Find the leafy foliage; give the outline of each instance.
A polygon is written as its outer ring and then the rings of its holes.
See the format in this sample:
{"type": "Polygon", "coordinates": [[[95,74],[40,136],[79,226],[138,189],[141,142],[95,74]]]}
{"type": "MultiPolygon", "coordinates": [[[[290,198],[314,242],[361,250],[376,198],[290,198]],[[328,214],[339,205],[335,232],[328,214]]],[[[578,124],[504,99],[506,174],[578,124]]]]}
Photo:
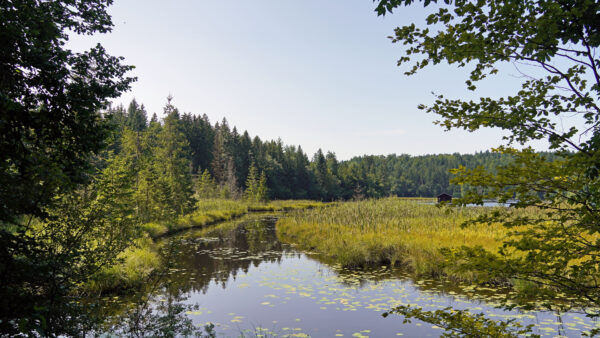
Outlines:
{"type": "Polygon", "coordinates": [[[111,31],[112,24],[106,9],[112,1],[106,0],[93,1],[54,1],[46,2],[34,1],[2,2],[0,16],[2,24],[0,37],[2,46],[0,53],[0,154],[0,221],[16,222],[19,215],[29,214],[42,215],[45,206],[51,203],[57,192],[71,190],[88,179],[87,173],[89,156],[103,148],[107,135],[108,127],[96,112],[105,105],[106,99],[117,97],[126,90],[134,79],[124,75],[133,67],[121,65],[122,59],[108,55],[100,44],[86,52],[76,53],[64,48],[70,30],[80,34],[111,31]]]}
{"type": "Polygon", "coordinates": [[[441,337],[491,337],[502,338],[519,337],[525,335],[529,337],[540,337],[539,335],[530,333],[533,325],[524,327],[513,319],[505,321],[496,321],[485,318],[484,314],[472,314],[466,310],[455,310],[449,307],[442,310],[430,311],[423,311],[421,308],[408,306],[398,306],[390,311],[382,314],[385,317],[396,313],[404,315],[404,323],[411,323],[410,318],[415,318],[435,325],[445,329],[447,332],[442,334],[441,337]]]}
{"type": "Polygon", "coordinates": [[[86,313],[71,297],[74,290],[102,267],[113,263],[117,254],[129,246],[137,231],[131,200],[131,174],[119,159],[111,159],[108,166],[84,192],[61,194],[54,198],[53,207],[43,210],[47,216],[43,219],[31,219],[24,225],[4,235],[3,239],[12,241],[4,249],[8,256],[2,256],[2,297],[6,300],[0,308],[3,320],[0,324],[0,331],[9,333],[37,331],[44,335],[64,334],[77,335],[83,324],[87,322],[86,313]]]}
{"type": "MultiPolygon", "coordinates": [[[[414,23],[396,29],[391,41],[406,44],[406,52],[398,61],[399,66],[411,62],[412,66],[406,73],[410,75],[429,65],[444,62],[462,67],[472,66],[466,84],[468,90],[476,91],[478,82],[499,72],[501,64],[512,63],[525,79],[514,95],[499,98],[483,97],[476,101],[448,99],[438,94],[434,103],[420,108],[440,116],[438,123],[447,129],[459,128],[472,131],[485,127],[507,129],[507,146],[500,147],[495,151],[513,156],[514,161],[503,165],[493,172],[482,168],[458,168],[453,184],[469,186],[464,195],[456,204],[480,203],[488,197],[501,200],[517,199],[516,208],[535,207],[542,211],[537,217],[517,216],[509,210],[483,215],[468,223],[486,223],[501,222],[514,233],[499,252],[489,252],[477,247],[448,252],[451,258],[465,262],[465,267],[477,269],[484,276],[503,275],[532,282],[542,290],[535,296],[550,301],[555,293],[566,294],[583,307],[597,307],[600,302],[600,293],[597,289],[600,220],[600,183],[598,171],[600,164],[600,65],[597,52],[600,41],[600,3],[588,0],[566,1],[506,1],[490,0],[464,1],[460,0],[437,6],[426,19],[427,28],[418,28],[414,23]],[[558,152],[559,157],[552,162],[544,155],[527,148],[516,150],[511,146],[545,138],[550,149],[558,152]]],[[[377,12],[382,15],[404,5],[412,5],[412,0],[378,0],[377,12]]]]}
{"type": "Polygon", "coordinates": [[[79,34],[105,33],[111,31],[112,21],[106,10],[112,0],[80,1],[29,1],[3,1],[0,5],[0,42],[0,158],[0,296],[3,300],[0,306],[0,329],[4,334],[75,335],[92,323],[81,313],[81,307],[70,298],[75,287],[101,266],[112,261],[134,232],[129,200],[131,192],[128,181],[129,172],[115,159],[109,160],[99,176],[94,179],[93,160],[107,144],[111,124],[97,112],[106,106],[107,99],[118,97],[135,79],[125,75],[134,67],[122,65],[122,58],[110,56],[100,44],[83,53],[75,53],[65,48],[69,32],[79,34]]]}

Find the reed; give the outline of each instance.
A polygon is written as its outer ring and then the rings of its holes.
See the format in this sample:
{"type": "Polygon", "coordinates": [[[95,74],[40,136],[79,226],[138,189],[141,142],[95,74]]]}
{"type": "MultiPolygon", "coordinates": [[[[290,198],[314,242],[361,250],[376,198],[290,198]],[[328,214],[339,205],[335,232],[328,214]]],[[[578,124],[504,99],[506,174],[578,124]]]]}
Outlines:
{"type": "MultiPolygon", "coordinates": [[[[455,209],[428,204],[424,201],[396,198],[339,203],[332,207],[315,210],[305,210],[292,212],[277,222],[277,233],[281,241],[296,244],[305,249],[318,252],[348,267],[384,264],[389,264],[408,267],[419,275],[431,275],[452,274],[451,269],[440,252],[440,248],[450,248],[464,246],[479,246],[492,251],[496,251],[508,234],[508,230],[498,224],[461,227],[463,222],[489,210],[483,207],[467,207],[455,209]]],[[[462,275],[456,277],[467,280],[470,276],[462,275]]]]}
{"type": "Polygon", "coordinates": [[[251,212],[269,212],[286,211],[302,209],[316,208],[328,205],[324,203],[304,200],[280,200],[267,203],[254,203],[242,200],[216,199],[201,199],[198,203],[195,211],[191,214],[180,217],[174,222],[166,223],[161,232],[155,232],[155,237],[191,228],[203,227],[214,224],[231,220],[247,214],[251,212]]]}

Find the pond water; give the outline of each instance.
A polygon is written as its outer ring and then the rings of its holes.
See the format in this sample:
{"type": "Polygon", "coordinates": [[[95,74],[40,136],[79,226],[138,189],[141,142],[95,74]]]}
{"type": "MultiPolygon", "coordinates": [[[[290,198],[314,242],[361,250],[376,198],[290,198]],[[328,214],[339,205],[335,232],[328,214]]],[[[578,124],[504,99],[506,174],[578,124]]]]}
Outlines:
{"type": "MultiPolygon", "coordinates": [[[[468,204],[465,206],[470,207],[510,207],[517,203],[519,201],[515,200],[509,200],[505,203],[501,203],[496,201],[490,200],[485,200],[481,205],[477,204],[468,204]]],[[[430,201],[425,201],[419,202],[422,204],[431,205],[435,205],[439,204],[435,201],[434,200],[430,201]]]]}
{"type": "MultiPolygon", "coordinates": [[[[414,304],[430,310],[451,307],[485,313],[492,318],[501,319],[515,318],[523,323],[536,325],[536,332],[544,336],[570,336],[577,337],[598,324],[578,313],[557,314],[552,312],[503,311],[495,308],[498,291],[487,288],[446,284],[431,280],[413,280],[399,269],[386,267],[367,270],[348,270],[336,265],[327,264],[316,255],[279,242],[276,235],[275,216],[255,216],[241,221],[224,224],[213,229],[189,231],[164,240],[163,245],[171,263],[168,272],[151,292],[146,313],[157,313],[177,304],[177,310],[162,317],[154,315],[153,319],[178,318],[200,328],[212,322],[217,336],[312,337],[390,337],[395,336],[418,337],[438,337],[442,332],[439,328],[416,320],[404,325],[401,316],[393,315],[383,319],[382,313],[400,304],[414,304]]],[[[131,332],[131,328],[121,329],[120,333],[131,332]]],[[[133,320],[129,314],[129,323],[141,321],[133,320]]]]}

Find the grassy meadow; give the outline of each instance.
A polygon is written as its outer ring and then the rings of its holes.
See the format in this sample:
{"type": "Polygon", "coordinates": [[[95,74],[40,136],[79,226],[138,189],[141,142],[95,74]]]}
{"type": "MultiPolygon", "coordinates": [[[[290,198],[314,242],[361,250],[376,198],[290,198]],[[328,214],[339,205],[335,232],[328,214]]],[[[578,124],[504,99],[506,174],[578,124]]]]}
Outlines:
{"type": "MultiPolygon", "coordinates": [[[[346,202],[325,209],[296,211],[279,220],[277,224],[278,235],[281,241],[296,244],[304,249],[318,252],[347,267],[386,264],[405,266],[417,273],[430,275],[449,274],[444,267],[444,259],[439,249],[465,246],[481,246],[489,250],[496,251],[508,233],[507,229],[497,224],[469,226],[463,229],[460,225],[465,221],[487,211],[482,207],[467,207],[456,209],[428,204],[426,200],[420,200],[396,198],[346,202]]],[[[453,276],[463,278],[470,276],[453,276]]]]}

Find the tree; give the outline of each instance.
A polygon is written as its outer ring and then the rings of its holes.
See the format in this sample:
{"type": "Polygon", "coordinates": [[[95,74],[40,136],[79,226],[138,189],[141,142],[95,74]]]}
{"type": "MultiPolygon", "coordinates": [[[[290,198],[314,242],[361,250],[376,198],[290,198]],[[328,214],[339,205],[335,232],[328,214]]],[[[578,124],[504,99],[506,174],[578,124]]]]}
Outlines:
{"type": "Polygon", "coordinates": [[[197,182],[197,193],[199,197],[204,199],[213,198],[217,197],[217,186],[214,180],[209,173],[208,169],[205,169],[200,178],[197,182]]]}
{"type": "MultiPolygon", "coordinates": [[[[540,212],[520,217],[509,210],[482,216],[472,221],[487,223],[498,222],[513,230],[514,236],[507,239],[501,252],[486,252],[479,248],[467,248],[447,254],[452,258],[465,260],[465,268],[480,271],[480,278],[515,278],[532,283],[544,291],[535,295],[549,301],[558,293],[563,293],[587,307],[600,305],[600,289],[595,286],[600,274],[600,243],[595,239],[600,231],[600,134],[599,130],[600,116],[600,62],[597,51],[600,41],[600,2],[588,0],[562,1],[540,1],[460,0],[445,2],[430,13],[425,22],[435,29],[422,29],[413,24],[397,28],[391,41],[407,45],[406,53],[397,61],[401,66],[418,58],[406,74],[410,75],[425,67],[445,61],[460,67],[472,66],[466,85],[468,90],[476,91],[478,82],[500,71],[502,63],[513,63],[525,79],[514,95],[497,98],[483,97],[477,101],[451,100],[438,95],[434,103],[420,108],[440,116],[438,123],[447,129],[460,128],[471,131],[484,127],[496,127],[507,131],[506,144],[495,151],[512,155],[514,162],[500,166],[496,173],[480,168],[468,170],[462,167],[455,171],[459,176],[453,183],[469,185],[458,204],[481,203],[484,198],[495,198],[501,201],[517,198],[516,208],[533,207],[540,212]],[[544,138],[559,157],[553,161],[529,148],[518,150],[512,146],[544,138]],[[577,116],[577,121],[570,126],[563,126],[569,116],[577,116]]],[[[380,16],[399,7],[412,4],[412,0],[380,0],[376,10],[380,16]]],[[[432,1],[425,0],[427,9],[432,1]]]]}
{"type": "Polygon", "coordinates": [[[327,159],[320,148],[315,154],[313,158],[312,168],[316,179],[315,196],[318,199],[332,200],[339,196],[340,192],[340,181],[334,172],[337,172],[338,168],[338,164],[334,153],[328,152],[327,159]]]}
{"type": "Polygon", "coordinates": [[[158,145],[156,152],[155,165],[159,174],[159,179],[167,189],[168,201],[168,205],[173,215],[182,215],[191,210],[194,203],[191,173],[191,166],[189,150],[189,144],[185,135],[178,111],[171,103],[172,97],[169,95],[167,104],[164,109],[166,116],[164,120],[164,124],[158,136],[158,145]]]}
{"type": "Polygon", "coordinates": [[[319,150],[314,154],[311,165],[311,168],[314,174],[316,180],[315,189],[315,193],[313,198],[321,200],[327,197],[327,193],[326,189],[327,177],[327,163],[324,155],[321,149],[317,149],[319,150]]]}
{"type": "Polygon", "coordinates": [[[144,105],[139,106],[134,98],[128,107],[127,112],[127,125],[131,130],[136,131],[143,131],[147,126],[147,113],[145,110],[144,105]]]}
{"type": "Polygon", "coordinates": [[[158,118],[156,113],[153,113],[153,114],[150,121],[150,125],[157,124],[159,123],[158,118]]]}
{"type": "Polygon", "coordinates": [[[46,215],[43,219],[29,219],[26,232],[18,231],[9,234],[16,243],[3,248],[14,260],[8,261],[3,257],[3,277],[0,283],[2,297],[0,331],[4,334],[30,333],[35,332],[42,336],[66,335],[71,336],[80,335],[82,330],[92,328],[96,320],[90,311],[74,300],[72,292],[102,268],[115,262],[117,255],[130,245],[137,232],[132,193],[133,173],[123,157],[111,157],[107,161],[107,167],[99,173],[85,190],[55,195],[53,206],[43,210],[46,215]]]}
{"type": "Polygon", "coordinates": [[[223,196],[230,198],[237,199],[241,197],[241,190],[238,185],[237,181],[236,170],[233,157],[229,156],[227,163],[226,172],[226,179],[223,185],[224,191],[223,196]]]}
{"type": "Polygon", "coordinates": [[[107,99],[117,97],[129,87],[134,78],[126,77],[125,73],[133,67],[120,64],[123,59],[108,55],[100,44],[85,53],[76,53],[64,48],[70,30],[79,34],[105,33],[111,30],[112,22],[105,9],[113,1],[107,0],[91,1],[54,1],[44,2],[34,1],[2,2],[0,16],[2,23],[0,34],[2,46],[0,56],[0,179],[0,221],[17,222],[17,216],[27,214],[41,215],[43,209],[52,199],[58,189],[62,191],[72,189],[90,178],[86,174],[89,156],[103,148],[108,133],[107,126],[97,112],[105,106],[107,99]]]}
{"type": "Polygon", "coordinates": [[[267,178],[265,172],[261,171],[260,177],[258,174],[258,170],[254,162],[252,162],[248,170],[248,176],[246,182],[246,190],[244,191],[244,195],[245,199],[251,202],[266,202],[270,199],[268,197],[267,178]]]}
{"type": "Polygon", "coordinates": [[[246,189],[244,193],[246,199],[250,201],[256,201],[257,197],[259,182],[258,171],[253,161],[249,168],[248,172],[248,176],[246,182],[246,189]]]}
{"type": "Polygon", "coordinates": [[[214,141],[212,151],[212,157],[211,168],[213,176],[216,180],[219,185],[223,185],[227,178],[227,166],[229,154],[226,152],[224,132],[223,131],[218,124],[215,126],[214,141]]]}
{"type": "Polygon", "coordinates": [[[125,74],[134,67],[122,65],[122,58],[110,56],[100,44],[84,53],[75,53],[65,48],[69,34],[109,33],[113,25],[107,11],[112,0],[68,1],[26,1],[3,1],[0,5],[0,127],[0,276],[0,331],[5,335],[25,334],[36,335],[75,335],[70,324],[85,325],[73,310],[78,306],[64,299],[75,286],[83,282],[99,265],[113,261],[123,243],[128,241],[128,236],[120,236],[117,232],[130,230],[129,213],[109,196],[125,186],[120,170],[106,171],[98,179],[106,185],[95,184],[84,189],[94,176],[91,159],[100,153],[109,138],[111,123],[97,112],[107,106],[107,100],[118,96],[129,88],[134,79],[125,74]]]}
{"type": "Polygon", "coordinates": [[[269,198],[268,196],[267,179],[266,175],[264,171],[262,171],[260,177],[258,184],[256,195],[256,200],[263,203],[268,202],[269,198]]]}

